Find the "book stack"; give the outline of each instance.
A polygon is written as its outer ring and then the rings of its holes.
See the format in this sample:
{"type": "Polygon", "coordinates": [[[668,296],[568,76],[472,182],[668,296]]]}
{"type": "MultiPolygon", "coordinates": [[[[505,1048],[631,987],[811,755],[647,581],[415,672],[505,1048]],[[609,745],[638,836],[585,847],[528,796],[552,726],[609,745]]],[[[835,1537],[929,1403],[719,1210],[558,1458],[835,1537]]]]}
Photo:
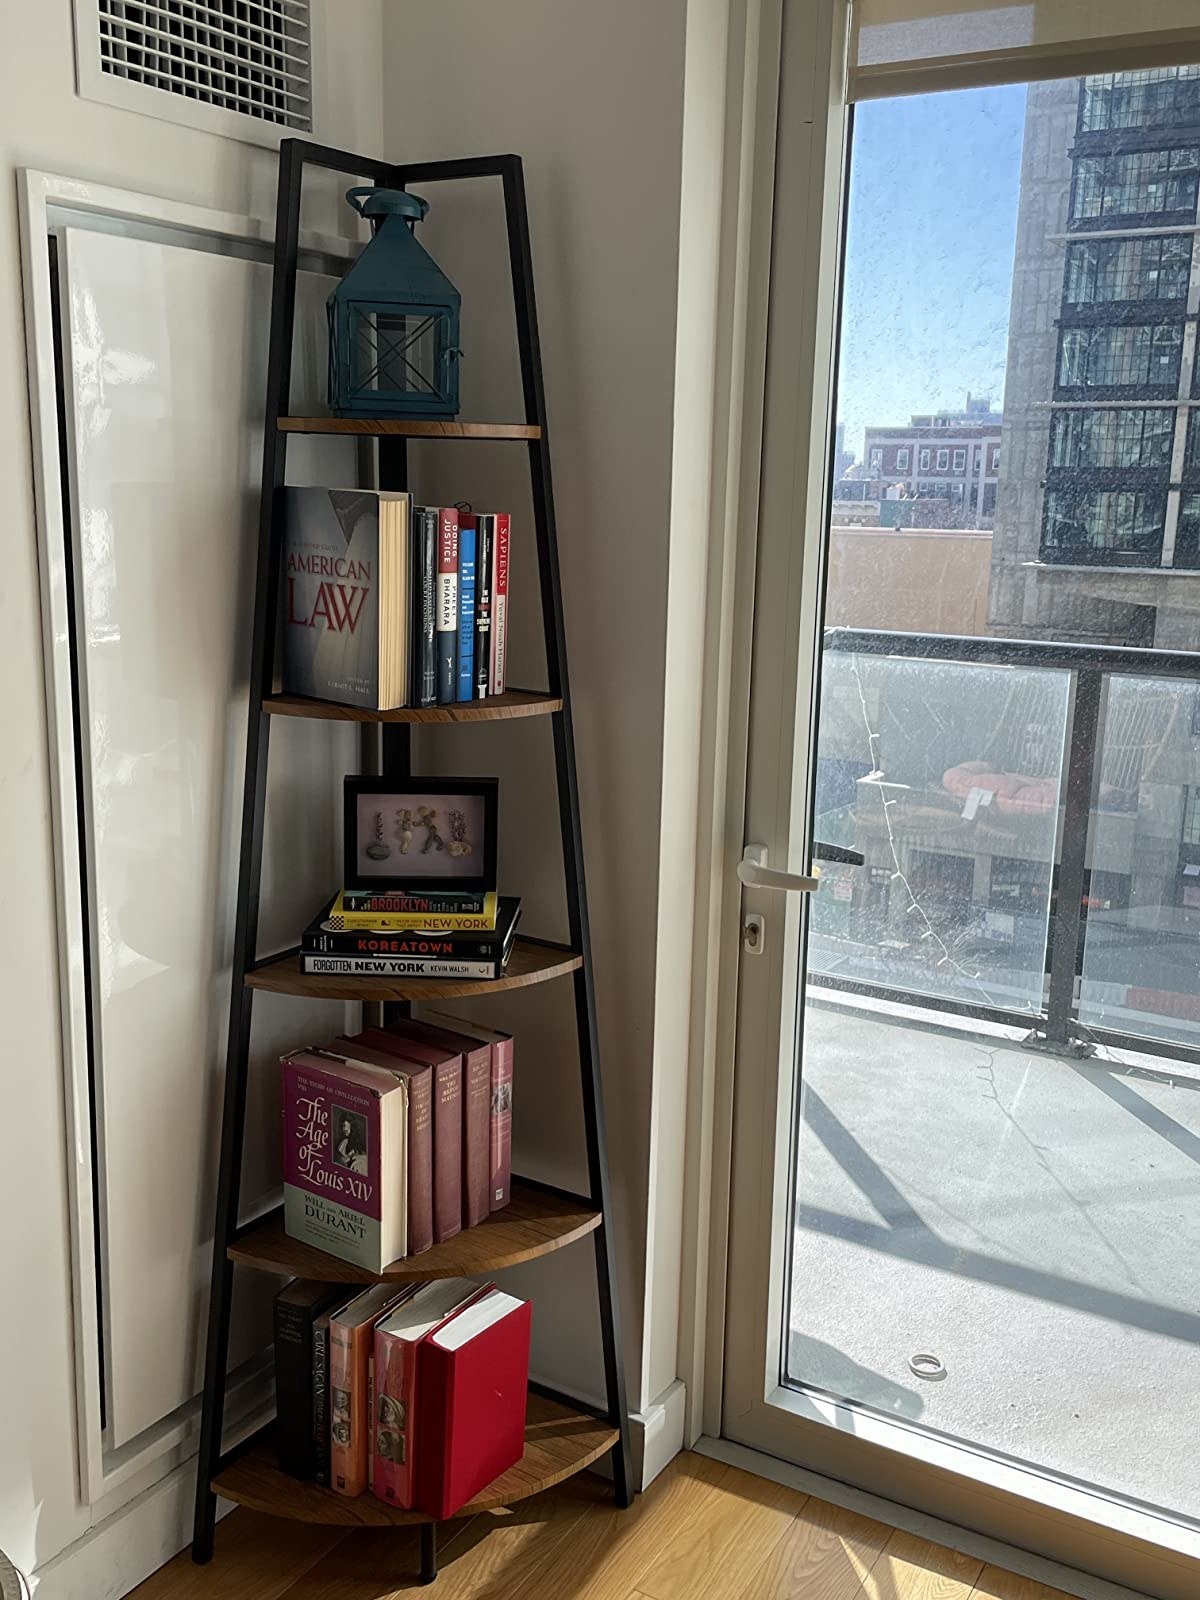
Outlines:
{"type": "Polygon", "coordinates": [[[289,1053],[281,1059],[285,1230],[290,1236],[376,1274],[395,1260],[420,1253],[479,1223],[510,1202],[513,1046],[512,1035],[439,1013],[422,1020],[409,1019],[289,1053]]]}
{"type": "Polygon", "coordinates": [[[477,700],[504,693],[506,682],[511,518],[507,513],[472,514],[455,508],[414,507],[407,492],[286,487],[282,577],[283,692],[376,710],[431,706],[477,700]]]}
{"type": "Polygon", "coordinates": [[[349,976],[440,978],[489,980],[502,977],[511,954],[520,912],[520,899],[488,893],[382,891],[345,889],[325,904],[302,934],[299,959],[303,972],[349,976]]]}
{"type": "Polygon", "coordinates": [[[370,1490],[387,1504],[442,1520],[454,1514],[523,1455],[531,1318],[530,1305],[487,1284],[454,1277],[402,1287],[383,1283],[361,1292],[309,1280],[293,1280],[275,1300],[276,1438],[281,1468],[296,1477],[312,1479],[349,1498],[370,1490]]]}

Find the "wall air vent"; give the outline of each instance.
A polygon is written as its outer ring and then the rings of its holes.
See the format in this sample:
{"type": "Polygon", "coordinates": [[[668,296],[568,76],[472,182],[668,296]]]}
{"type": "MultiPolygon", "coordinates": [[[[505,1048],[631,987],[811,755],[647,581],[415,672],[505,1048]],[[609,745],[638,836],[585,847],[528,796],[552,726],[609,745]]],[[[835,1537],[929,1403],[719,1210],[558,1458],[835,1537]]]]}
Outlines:
{"type": "Polygon", "coordinates": [[[309,0],[92,0],[88,6],[76,2],[81,92],[165,118],[232,132],[228,114],[271,126],[279,133],[312,129],[312,86],[309,0]],[[167,94],[187,105],[166,102],[167,94]],[[92,12],[85,26],[83,12],[92,12]]]}

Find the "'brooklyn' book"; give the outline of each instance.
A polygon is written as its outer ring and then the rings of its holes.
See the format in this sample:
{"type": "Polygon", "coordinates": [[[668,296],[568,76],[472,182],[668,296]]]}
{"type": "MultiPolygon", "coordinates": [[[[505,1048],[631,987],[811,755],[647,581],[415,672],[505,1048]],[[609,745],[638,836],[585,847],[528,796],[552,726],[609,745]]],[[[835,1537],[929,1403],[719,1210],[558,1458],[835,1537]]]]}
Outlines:
{"type": "MultiPolygon", "coordinates": [[[[411,915],[423,917],[462,914],[478,916],[490,909],[494,927],[495,896],[482,893],[393,891],[343,889],[340,899],[343,914],[354,913],[411,915]]],[[[429,927],[428,921],[424,920],[421,927],[429,927]]]]}
{"type": "Polygon", "coordinates": [[[376,1274],[407,1251],[407,1148],[409,1081],[406,1072],[349,1061],[328,1051],[299,1050],[281,1058],[285,1230],[288,1235],[376,1274]]]}
{"type": "MultiPolygon", "coordinates": [[[[457,933],[477,932],[490,933],[497,925],[498,898],[493,891],[478,897],[474,906],[448,904],[443,906],[434,903],[438,897],[427,895],[417,909],[402,908],[399,904],[383,904],[371,909],[361,909],[352,899],[350,892],[344,890],[320,913],[326,931],[457,933]]],[[[391,901],[394,897],[374,895],[374,899],[391,901]]],[[[446,901],[456,898],[447,894],[446,901]]]]}
{"type": "Polygon", "coordinates": [[[394,709],[408,703],[410,664],[408,629],[410,607],[409,496],[404,493],[288,486],[285,493],[285,532],[282,554],[283,692],[378,710],[394,709]]]}

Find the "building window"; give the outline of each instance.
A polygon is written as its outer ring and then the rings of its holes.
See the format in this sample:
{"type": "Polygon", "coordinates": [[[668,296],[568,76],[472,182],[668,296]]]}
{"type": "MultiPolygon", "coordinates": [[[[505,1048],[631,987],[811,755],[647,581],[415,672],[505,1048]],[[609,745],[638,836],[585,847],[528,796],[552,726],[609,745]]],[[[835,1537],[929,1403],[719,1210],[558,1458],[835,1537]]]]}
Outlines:
{"type": "Polygon", "coordinates": [[[1186,299],[1191,255],[1191,236],[1182,234],[1148,238],[1078,241],[1067,246],[1064,301],[1075,305],[1186,299]]]}
{"type": "Polygon", "coordinates": [[[965,448],[959,449],[956,448],[953,452],[953,470],[956,472],[965,472],[966,468],[966,459],[967,453],[965,448]]]}
{"type": "Polygon", "coordinates": [[[1144,408],[1058,410],[1052,417],[1049,462],[1052,468],[1076,469],[1117,467],[1126,468],[1160,468],[1169,466],[1173,441],[1174,411],[1164,407],[1144,408]]]}
{"type": "Polygon", "coordinates": [[[1200,66],[1184,66],[1152,69],[1132,72],[1097,74],[1085,78],[1080,117],[1080,132],[1182,125],[1200,121],[1200,66]]]}
{"type": "Polygon", "coordinates": [[[1061,334],[1058,383],[1061,388],[1175,387],[1178,381],[1183,329],[1181,323],[1105,325],[1066,329],[1061,334]]]}
{"type": "Polygon", "coordinates": [[[922,472],[929,472],[931,464],[931,451],[927,448],[921,448],[919,455],[919,470],[922,472]]]}
{"type": "Polygon", "coordinates": [[[1110,491],[1048,489],[1045,499],[1041,545],[1042,560],[1053,562],[1128,565],[1158,565],[1161,550],[1166,498],[1163,492],[1110,491]]]}
{"type": "Polygon", "coordinates": [[[898,448],[896,460],[896,470],[899,472],[905,472],[909,470],[910,466],[910,451],[909,447],[898,448]]]}
{"type": "Polygon", "coordinates": [[[881,474],[883,462],[883,451],[881,447],[872,447],[869,452],[869,470],[873,476],[881,474]]]}
{"type": "Polygon", "coordinates": [[[1108,156],[1083,156],[1076,161],[1072,192],[1071,218],[1075,220],[1122,215],[1149,215],[1195,211],[1200,170],[1200,148],[1186,147],[1167,150],[1144,151],[1108,156]]]}
{"type": "Polygon", "coordinates": [[[949,464],[949,449],[937,449],[936,470],[941,471],[948,470],[949,464]]]}
{"type": "Polygon", "coordinates": [[[1200,494],[1193,492],[1184,494],[1181,498],[1173,560],[1174,569],[1200,571],[1200,494]]]}
{"type": "Polygon", "coordinates": [[[990,473],[994,475],[998,474],[1001,456],[1001,449],[999,445],[992,448],[991,459],[990,473]]]}
{"type": "Polygon", "coordinates": [[[1186,439],[1185,456],[1185,468],[1200,469],[1200,409],[1189,409],[1186,439]]]}
{"type": "Polygon", "coordinates": [[[1187,845],[1200,846],[1200,785],[1187,785],[1186,790],[1181,842],[1187,845]]]}

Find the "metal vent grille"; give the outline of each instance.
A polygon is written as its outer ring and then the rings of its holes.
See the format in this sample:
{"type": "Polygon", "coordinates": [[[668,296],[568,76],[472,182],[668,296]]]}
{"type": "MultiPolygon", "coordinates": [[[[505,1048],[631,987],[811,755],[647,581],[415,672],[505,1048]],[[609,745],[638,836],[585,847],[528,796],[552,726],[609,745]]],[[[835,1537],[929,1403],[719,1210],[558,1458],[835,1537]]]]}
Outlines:
{"type": "Polygon", "coordinates": [[[140,0],[97,0],[101,72],[195,102],[285,127],[307,131],[311,128],[310,0],[140,0]]]}

